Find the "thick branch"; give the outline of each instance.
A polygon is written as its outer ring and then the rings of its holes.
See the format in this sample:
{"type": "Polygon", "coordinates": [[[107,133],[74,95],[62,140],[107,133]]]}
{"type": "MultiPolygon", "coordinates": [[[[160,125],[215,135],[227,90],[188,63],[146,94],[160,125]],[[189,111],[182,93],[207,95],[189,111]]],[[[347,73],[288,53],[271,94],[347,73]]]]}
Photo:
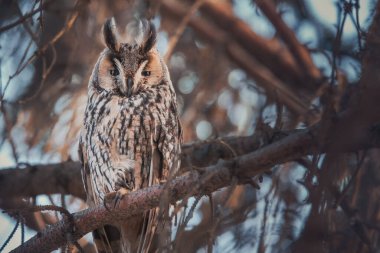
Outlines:
{"type": "Polygon", "coordinates": [[[255,57],[263,64],[268,67],[279,77],[283,80],[288,80],[292,77],[294,83],[289,82],[291,84],[300,85],[303,89],[302,78],[302,72],[298,67],[293,57],[287,48],[283,47],[279,41],[275,39],[271,40],[262,37],[255,33],[248,24],[235,16],[233,12],[224,5],[213,1],[207,1],[201,8],[201,12],[207,17],[214,22],[223,30],[228,32],[230,37],[235,38],[248,53],[255,57]]]}
{"type": "MultiPolygon", "coordinates": [[[[341,145],[351,142],[358,142],[362,136],[367,127],[377,123],[375,127],[374,131],[379,129],[380,114],[378,113],[380,88],[379,82],[380,78],[379,63],[380,65],[380,2],[378,2],[376,6],[376,14],[370,27],[368,32],[367,39],[366,49],[363,57],[361,78],[358,86],[358,90],[350,101],[348,113],[350,116],[345,118],[338,123],[331,134],[334,137],[332,141],[341,145]]],[[[379,139],[373,141],[377,142],[379,139]]]]}
{"type": "MultiPolygon", "coordinates": [[[[291,161],[311,153],[315,153],[327,148],[327,145],[317,142],[318,139],[319,129],[312,130],[303,130],[288,136],[256,151],[233,159],[228,161],[220,161],[218,164],[201,169],[192,171],[169,182],[167,186],[170,194],[169,198],[172,203],[185,197],[203,194],[207,194],[229,185],[233,177],[239,178],[252,177],[260,174],[276,165],[291,161]]],[[[43,231],[15,250],[14,252],[49,252],[69,242],[67,237],[67,233],[71,233],[70,240],[77,240],[87,233],[112,221],[122,220],[147,210],[158,206],[160,201],[160,197],[164,192],[164,185],[156,185],[151,187],[133,192],[124,197],[117,208],[111,211],[107,211],[102,204],[94,208],[88,209],[74,214],[75,227],[75,231],[71,231],[68,221],[62,221],[55,225],[43,231]]],[[[358,149],[369,148],[361,143],[355,143],[342,147],[343,150],[353,150],[358,149]]],[[[368,140],[373,138],[373,132],[369,131],[362,136],[368,140]]]]}
{"type": "Polygon", "coordinates": [[[28,197],[43,194],[55,194],[57,193],[68,194],[68,193],[80,198],[85,199],[85,195],[80,174],[80,163],[71,161],[56,164],[38,165],[34,165],[23,169],[13,168],[0,170],[0,204],[2,199],[5,199],[15,197],[28,197]]]}
{"type": "MultiPolygon", "coordinates": [[[[302,71],[296,68],[296,63],[287,49],[283,47],[281,43],[275,39],[269,40],[263,38],[254,33],[248,25],[236,17],[222,6],[208,1],[200,8],[207,16],[217,24],[215,25],[201,17],[197,17],[193,16],[189,21],[189,26],[193,28],[199,35],[224,49],[229,57],[240,67],[243,69],[265,89],[270,97],[274,97],[284,104],[293,112],[297,115],[303,115],[309,106],[310,100],[315,91],[311,92],[303,87],[304,82],[302,81],[303,75],[302,71]],[[305,89],[306,92],[299,96],[300,88],[305,89]],[[297,89],[294,85],[297,85],[297,89]]],[[[161,0],[161,9],[168,16],[180,19],[187,13],[187,9],[184,5],[172,0],[161,0]]]]}
{"type": "MultiPolygon", "coordinates": [[[[81,166],[79,162],[74,162],[70,161],[55,164],[35,165],[22,169],[13,168],[0,170],[0,207],[1,205],[1,199],[20,197],[28,197],[43,194],[54,194],[59,193],[66,194],[70,194],[80,198],[85,199],[85,195],[81,179],[80,170],[81,166]]],[[[183,145],[182,164],[181,162],[183,172],[189,170],[193,167],[204,167],[215,163],[220,159],[227,159],[254,151],[264,145],[283,138],[287,136],[291,138],[304,130],[297,130],[290,133],[267,133],[268,137],[262,134],[244,137],[226,137],[208,141],[191,143],[183,145]]],[[[377,128],[370,129],[366,129],[362,127],[360,132],[355,135],[355,140],[350,138],[352,145],[346,145],[347,140],[341,141],[344,138],[338,136],[346,136],[346,131],[339,130],[342,126],[342,122],[347,122],[348,118],[347,114],[343,119],[336,122],[336,127],[332,130],[331,138],[325,137],[327,139],[338,138],[340,142],[335,141],[333,144],[340,147],[333,147],[334,149],[348,151],[366,148],[374,147],[378,145],[380,138],[377,132],[377,128]]],[[[313,154],[315,145],[319,146],[322,153],[326,151],[328,147],[311,140],[303,148],[306,154],[313,154]]],[[[322,130],[318,130],[314,140],[318,140],[322,130]]]]}
{"type": "Polygon", "coordinates": [[[317,86],[314,88],[318,88],[317,84],[322,78],[321,72],[319,70],[314,64],[310,55],[306,47],[303,46],[298,40],[294,32],[289,28],[281,17],[276,11],[275,5],[270,1],[257,0],[255,2],[265,14],[270,21],[276,29],[276,30],[287,45],[292,54],[297,61],[298,67],[307,73],[308,77],[312,78],[312,81],[306,85],[312,85],[317,86]]]}
{"type": "MultiPolygon", "coordinates": [[[[1,206],[1,199],[20,197],[29,197],[44,194],[55,194],[59,193],[66,194],[70,194],[80,198],[85,199],[85,195],[82,182],[80,171],[81,166],[79,162],[69,161],[55,164],[37,165],[29,166],[23,169],[13,168],[0,170],[0,208],[1,206]]],[[[247,137],[228,137],[208,141],[198,142],[183,145],[182,163],[182,170],[189,170],[192,166],[201,167],[216,163],[220,159],[228,159],[237,155],[245,154],[258,149],[263,142],[261,136],[254,135],[247,137]]]]}
{"type": "MultiPolygon", "coordinates": [[[[223,187],[228,186],[234,176],[244,177],[257,175],[263,172],[275,164],[282,163],[294,159],[295,156],[301,156],[305,154],[304,144],[310,142],[311,136],[303,131],[274,144],[268,146],[253,153],[247,154],[229,161],[220,162],[216,165],[207,167],[200,172],[196,171],[192,171],[183,176],[177,178],[169,183],[170,201],[174,202],[186,196],[192,195],[207,194],[223,187]]],[[[101,226],[116,220],[126,219],[141,212],[158,206],[160,198],[164,191],[164,185],[156,185],[152,187],[130,193],[120,202],[120,206],[111,211],[107,211],[102,205],[76,213],[74,217],[76,230],[72,236],[72,240],[77,240],[85,234],[101,226]]],[[[63,221],[43,231],[23,245],[16,249],[14,252],[49,252],[68,242],[66,236],[69,228],[67,222],[63,221]]]]}

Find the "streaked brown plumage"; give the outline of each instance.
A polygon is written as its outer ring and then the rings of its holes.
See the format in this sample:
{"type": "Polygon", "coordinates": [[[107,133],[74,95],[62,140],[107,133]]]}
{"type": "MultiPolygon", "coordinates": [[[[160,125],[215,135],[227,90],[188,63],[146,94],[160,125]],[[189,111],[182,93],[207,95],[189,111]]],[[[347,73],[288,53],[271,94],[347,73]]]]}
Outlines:
{"type": "MultiPolygon", "coordinates": [[[[156,34],[154,26],[146,20],[134,22],[127,26],[127,36],[123,39],[119,36],[113,19],[106,21],[103,30],[103,34],[107,47],[101,54],[95,66],[89,82],[88,99],[79,148],[83,163],[82,173],[89,206],[102,203],[108,193],[116,191],[132,191],[153,185],[167,179],[169,173],[174,174],[179,166],[179,158],[181,139],[181,131],[177,110],[176,97],[166,65],[161,59],[155,46],[156,34]]],[[[94,238],[99,252],[148,252],[153,236],[153,232],[157,224],[156,209],[119,224],[112,224],[94,232],[94,238]],[[120,236],[120,243],[114,240],[120,236]]]]}

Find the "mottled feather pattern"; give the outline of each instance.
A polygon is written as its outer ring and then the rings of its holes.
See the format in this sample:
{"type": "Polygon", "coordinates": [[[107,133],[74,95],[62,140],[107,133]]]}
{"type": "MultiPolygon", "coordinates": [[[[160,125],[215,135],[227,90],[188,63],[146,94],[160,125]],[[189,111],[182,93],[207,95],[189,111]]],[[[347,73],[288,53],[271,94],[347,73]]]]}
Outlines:
{"type": "MultiPolygon", "coordinates": [[[[177,110],[176,97],[169,75],[168,69],[160,57],[155,46],[156,36],[156,30],[150,22],[146,21],[130,23],[127,27],[130,31],[127,41],[120,41],[115,21],[111,19],[106,22],[103,28],[104,41],[107,47],[100,55],[90,78],[88,90],[88,100],[84,120],[84,124],[80,138],[80,154],[83,164],[82,174],[87,196],[87,201],[90,206],[103,203],[106,198],[116,191],[121,194],[151,186],[169,178],[169,173],[176,174],[178,168],[182,134],[177,110]]],[[[158,223],[157,208],[133,217],[121,223],[111,224],[98,229],[93,233],[98,252],[149,252],[158,223]]]]}
{"type": "Polygon", "coordinates": [[[82,134],[82,141],[91,170],[89,176],[92,178],[95,203],[100,203],[106,193],[118,190],[121,186],[116,183],[122,178],[121,174],[113,163],[114,159],[109,158],[124,156],[124,160],[131,169],[135,169],[136,178],[141,178],[136,183],[140,188],[148,186],[149,170],[153,151],[156,147],[162,153],[163,165],[161,175],[167,175],[169,170],[176,161],[181,145],[173,145],[174,142],[180,144],[179,135],[174,133],[180,133],[175,97],[168,82],[162,81],[161,83],[130,97],[120,97],[113,94],[109,94],[105,91],[98,92],[95,88],[90,88],[88,104],[85,115],[85,130],[82,134]]]}

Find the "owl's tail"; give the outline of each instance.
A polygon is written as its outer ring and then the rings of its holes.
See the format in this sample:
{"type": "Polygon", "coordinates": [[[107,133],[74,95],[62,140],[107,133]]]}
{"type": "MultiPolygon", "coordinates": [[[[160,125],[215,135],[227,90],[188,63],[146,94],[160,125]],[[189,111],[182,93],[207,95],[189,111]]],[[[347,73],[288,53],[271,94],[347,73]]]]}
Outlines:
{"type": "Polygon", "coordinates": [[[103,227],[93,231],[93,235],[94,241],[95,242],[98,253],[115,253],[119,252],[120,242],[120,233],[118,229],[117,228],[110,225],[107,225],[103,227]]]}
{"type": "Polygon", "coordinates": [[[155,211],[148,211],[142,215],[134,216],[129,219],[121,225],[121,239],[120,244],[121,248],[121,252],[126,253],[148,253],[151,245],[151,238],[154,233],[153,228],[149,228],[149,224],[152,219],[150,216],[152,216],[151,213],[155,213],[155,211]]]}

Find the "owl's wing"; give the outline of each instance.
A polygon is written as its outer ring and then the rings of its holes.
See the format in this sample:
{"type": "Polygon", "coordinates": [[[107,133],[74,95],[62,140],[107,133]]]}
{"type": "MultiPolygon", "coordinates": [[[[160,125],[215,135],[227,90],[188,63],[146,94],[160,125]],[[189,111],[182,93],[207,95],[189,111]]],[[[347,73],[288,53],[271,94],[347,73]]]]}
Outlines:
{"type": "MultiPolygon", "coordinates": [[[[158,208],[156,208],[151,210],[144,213],[144,218],[143,227],[144,231],[143,235],[140,239],[139,250],[138,252],[148,252],[153,242],[157,227],[158,221],[158,208]]],[[[159,183],[162,169],[163,167],[163,157],[161,152],[158,147],[154,147],[151,163],[149,174],[149,180],[148,187],[159,183]]]]}
{"type": "MultiPolygon", "coordinates": [[[[118,252],[120,241],[120,233],[117,228],[110,225],[105,226],[97,229],[92,232],[93,236],[97,249],[99,253],[109,253],[118,252]]],[[[93,206],[95,204],[94,197],[92,182],[90,176],[90,169],[88,165],[88,161],[87,156],[85,151],[84,153],[84,146],[81,137],[79,141],[78,151],[79,159],[82,165],[82,179],[84,187],[86,192],[87,198],[87,202],[89,206],[93,206]]]]}
{"type": "Polygon", "coordinates": [[[92,182],[91,178],[90,169],[87,156],[86,147],[83,142],[81,137],[79,143],[78,149],[78,153],[79,159],[82,165],[81,168],[82,181],[83,183],[87,198],[86,201],[89,206],[93,206],[97,203],[95,200],[96,196],[94,192],[93,182],[92,182]]]}
{"type": "MultiPolygon", "coordinates": [[[[164,138],[153,143],[153,152],[150,169],[149,178],[149,186],[156,184],[162,183],[162,181],[170,180],[174,176],[175,176],[179,168],[179,157],[182,141],[182,128],[178,116],[176,105],[172,106],[174,111],[172,120],[176,123],[169,125],[165,130],[161,129],[159,139],[165,136],[164,138]]],[[[148,252],[152,244],[155,245],[151,248],[161,251],[168,247],[170,242],[171,226],[171,221],[169,217],[169,202],[166,193],[164,193],[160,202],[160,206],[145,213],[146,232],[143,245],[145,250],[140,252],[148,252]],[[163,248],[157,248],[159,247],[165,247],[163,248]]]]}

